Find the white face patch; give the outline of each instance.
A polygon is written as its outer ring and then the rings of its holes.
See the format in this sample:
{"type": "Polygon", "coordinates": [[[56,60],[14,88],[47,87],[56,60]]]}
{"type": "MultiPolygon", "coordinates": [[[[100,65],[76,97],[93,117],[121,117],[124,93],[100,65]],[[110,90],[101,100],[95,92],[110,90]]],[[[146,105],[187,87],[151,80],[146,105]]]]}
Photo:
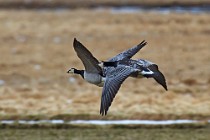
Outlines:
{"type": "Polygon", "coordinates": [[[74,74],[74,68],[72,68],[67,72],[70,73],[74,74]]]}
{"type": "Polygon", "coordinates": [[[143,70],[142,72],[141,70],[142,75],[150,75],[155,73],[151,71],[148,72],[143,70]]]}

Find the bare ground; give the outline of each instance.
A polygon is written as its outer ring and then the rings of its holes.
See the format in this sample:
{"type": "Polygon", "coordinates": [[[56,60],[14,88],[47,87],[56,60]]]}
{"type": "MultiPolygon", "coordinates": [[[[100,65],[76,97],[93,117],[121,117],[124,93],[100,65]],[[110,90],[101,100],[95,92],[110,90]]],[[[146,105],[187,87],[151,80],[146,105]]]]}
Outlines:
{"type": "Polygon", "coordinates": [[[9,10],[1,10],[0,13],[0,59],[0,79],[4,81],[0,87],[0,115],[2,119],[13,117],[20,118],[26,116],[40,116],[47,118],[58,116],[64,117],[70,115],[78,115],[92,117],[102,119],[99,115],[101,88],[89,84],[85,82],[78,76],[67,75],[66,71],[71,67],[83,69],[82,63],[78,58],[72,48],[72,42],[74,37],[81,41],[99,60],[105,60],[122,51],[141,42],[144,38],[149,44],[134,58],[142,58],[150,60],[158,64],[160,69],[165,75],[167,80],[169,91],[164,91],[162,87],[155,83],[154,79],[134,79],[130,78],[125,81],[115,99],[109,111],[108,118],[156,119],[196,118],[203,119],[210,119],[210,52],[209,48],[210,44],[210,16],[207,14],[177,14],[173,13],[167,15],[149,12],[148,13],[118,14],[114,14],[107,11],[99,12],[88,10],[55,11],[9,10]]]}

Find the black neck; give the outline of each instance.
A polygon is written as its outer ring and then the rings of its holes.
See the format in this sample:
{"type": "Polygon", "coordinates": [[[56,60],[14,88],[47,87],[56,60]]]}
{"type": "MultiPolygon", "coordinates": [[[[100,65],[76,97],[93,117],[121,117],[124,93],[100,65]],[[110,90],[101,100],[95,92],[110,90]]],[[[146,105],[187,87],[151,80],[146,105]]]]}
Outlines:
{"type": "Polygon", "coordinates": [[[84,77],[84,70],[80,70],[74,69],[74,73],[77,74],[81,75],[83,79],[84,77]]]}

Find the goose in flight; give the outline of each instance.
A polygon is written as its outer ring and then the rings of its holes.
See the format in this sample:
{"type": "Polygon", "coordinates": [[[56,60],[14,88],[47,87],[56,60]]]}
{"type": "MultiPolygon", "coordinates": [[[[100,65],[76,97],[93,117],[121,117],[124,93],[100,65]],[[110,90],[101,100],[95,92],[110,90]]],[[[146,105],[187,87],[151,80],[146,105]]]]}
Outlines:
{"type": "Polygon", "coordinates": [[[99,64],[99,62],[91,53],[88,49],[84,47],[84,45],[80,43],[80,42],[76,40],[76,37],[73,42],[73,46],[76,53],[78,57],[79,57],[83,64],[85,68],[85,70],[79,70],[75,68],[72,68],[67,71],[67,73],[80,74],[83,79],[92,84],[94,84],[98,86],[103,86],[105,79],[102,74],[103,74],[102,69],[98,64],[99,64]]]}
{"type": "MultiPolygon", "coordinates": [[[[140,44],[129,49],[124,51],[121,53],[111,58],[107,61],[101,61],[99,64],[100,67],[104,69],[103,70],[104,75],[108,75],[111,74],[116,73],[115,70],[116,68],[119,69],[123,67],[127,67],[126,68],[130,67],[134,69],[136,70],[131,73],[130,73],[128,77],[139,78],[154,78],[156,82],[163,86],[164,89],[168,91],[166,81],[164,76],[159,70],[158,65],[150,61],[143,59],[138,59],[136,60],[130,59],[148,43],[144,41],[143,40],[140,44]]],[[[103,90],[102,92],[101,103],[101,107],[100,112],[103,116],[104,114],[106,115],[108,110],[111,105],[112,102],[117,90],[112,88],[109,89],[111,90],[107,91],[103,90]],[[112,98],[107,98],[107,96],[109,96],[112,98]],[[114,96],[110,96],[110,94],[114,95],[114,96]]],[[[120,86],[122,83],[118,86],[120,87],[120,86]]]]}
{"type": "MultiPolygon", "coordinates": [[[[67,71],[67,73],[77,74],[81,75],[82,78],[88,82],[92,84],[94,84],[102,88],[106,78],[106,73],[102,67],[101,68],[100,63],[85,46],[74,38],[73,45],[73,47],[78,57],[79,57],[83,64],[85,68],[85,70],[79,70],[75,68],[72,68],[67,71]]],[[[121,60],[118,58],[129,58],[136,53],[145,45],[146,45],[145,41],[142,41],[139,45],[135,46],[129,50],[126,51],[126,52],[118,54],[116,58],[111,59],[112,61],[107,62],[105,67],[112,67],[115,63],[116,65],[116,61],[121,60]]]]}
{"type": "Polygon", "coordinates": [[[141,71],[138,73],[134,73],[131,75],[129,76],[136,78],[144,78],[142,77],[149,78],[154,78],[156,82],[163,86],[163,87],[166,91],[167,89],[166,81],[164,76],[159,70],[158,65],[150,61],[143,59],[136,59],[138,60],[128,59],[126,58],[121,60],[112,62],[106,61],[108,62],[103,62],[103,61],[99,63],[99,66],[103,68],[103,72],[108,70],[113,69],[119,65],[122,66],[122,65],[128,67],[128,66],[134,68],[134,69],[138,69],[141,71]]]}
{"type": "MultiPolygon", "coordinates": [[[[102,62],[103,68],[103,73],[104,71],[107,78],[105,80],[110,82],[105,82],[104,87],[102,91],[101,103],[100,114],[105,115],[106,115],[111,104],[116,94],[124,80],[129,77],[140,78],[154,78],[156,82],[163,86],[164,89],[167,90],[167,87],[165,78],[163,74],[159,71],[158,66],[154,63],[147,60],[142,59],[134,60],[126,58],[121,60],[109,63],[109,61],[107,62],[102,62]]],[[[99,65],[101,66],[101,62],[99,65]]]]}
{"type": "MultiPolygon", "coordinates": [[[[120,87],[124,80],[130,76],[133,77],[145,77],[149,78],[152,77],[157,81],[158,81],[158,74],[155,73],[158,72],[158,67],[153,63],[142,59],[136,60],[129,59],[134,55],[143,47],[147,44],[144,40],[138,45],[131,48],[119,54],[105,62],[102,63],[97,60],[85,46],[75,39],[74,40],[73,45],[75,51],[76,51],[77,55],[81,60],[85,68],[85,70],[77,70],[76,68],[72,68],[67,72],[70,73],[77,74],[81,75],[83,79],[92,84],[94,84],[100,87],[103,87],[102,92],[101,102],[100,113],[102,115],[106,115],[111,104],[120,87]],[[148,62],[146,63],[140,63],[142,62],[148,62]],[[102,64],[103,66],[100,65],[102,64]],[[152,64],[150,65],[147,64],[152,64]]],[[[158,82],[159,83],[167,88],[164,84],[165,81],[164,77],[161,72],[161,74],[159,74],[160,78],[162,76],[162,81],[164,81],[164,82],[158,82]]]]}

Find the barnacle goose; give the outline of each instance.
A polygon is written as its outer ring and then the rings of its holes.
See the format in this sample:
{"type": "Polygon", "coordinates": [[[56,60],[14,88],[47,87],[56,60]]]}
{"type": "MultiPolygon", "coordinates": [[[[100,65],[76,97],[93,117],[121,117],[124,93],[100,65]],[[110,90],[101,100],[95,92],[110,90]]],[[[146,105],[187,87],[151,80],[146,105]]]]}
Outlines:
{"type": "Polygon", "coordinates": [[[102,74],[102,69],[99,65],[98,66],[99,62],[91,53],[87,48],[85,48],[83,44],[76,40],[76,38],[74,38],[73,45],[74,49],[76,52],[78,57],[79,57],[83,64],[85,68],[85,70],[79,70],[75,68],[72,68],[67,71],[67,73],[70,73],[77,74],[81,75],[83,79],[92,84],[94,84],[98,86],[103,86],[104,80],[105,80],[102,74]]]}
{"type": "MultiPolygon", "coordinates": [[[[76,68],[72,68],[67,72],[81,75],[83,79],[92,84],[94,84],[98,86],[103,87],[102,92],[101,101],[100,114],[102,115],[106,115],[111,104],[120,87],[124,80],[130,76],[133,77],[139,77],[143,76],[148,78],[152,76],[156,81],[159,81],[158,75],[158,73],[155,79],[155,76],[156,72],[159,72],[158,69],[157,65],[153,63],[142,59],[136,60],[129,59],[134,55],[143,47],[147,44],[144,40],[138,45],[131,48],[113,57],[106,62],[100,62],[92,55],[90,51],[85,48],[80,42],[75,39],[74,40],[73,45],[75,51],[76,51],[77,55],[81,60],[85,68],[85,70],[77,70],[76,68]],[[151,65],[147,65],[150,64],[151,63],[151,65]]],[[[166,82],[164,76],[159,73],[159,74],[160,78],[162,76],[162,81],[166,82]]],[[[161,82],[157,82],[162,84],[163,85],[161,82]]]]}
{"type": "Polygon", "coordinates": [[[158,66],[158,65],[150,61],[143,59],[139,59],[135,60],[131,59],[133,55],[134,55],[143,47],[148,43],[144,41],[141,41],[143,42],[139,43],[143,45],[141,47],[135,46],[113,57],[107,61],[101,61],[99,64],[100,67],[103,68],[103,73],[106,73],[103,75],[106,75],[110,77],[113,77],[111,82],[111,79],[108,86],[104,84],[105,87],[103,91],[102,90],[101,105],[100,114],[105,115],[106,115],[109,108],[110,107],[113,100],[123,81],[128,77],[141,78],[145,77],[148,78],[154,78],[156,82],[163,86],[164,90],[168,90],[167,87],[166,81],[164,75],[159,71],[158,66]],[[120,71],[123,69],[128,69],[127,73],[124,73],[120,71]],[[104,90],[107,89],[109,90],[104,90]]]}

